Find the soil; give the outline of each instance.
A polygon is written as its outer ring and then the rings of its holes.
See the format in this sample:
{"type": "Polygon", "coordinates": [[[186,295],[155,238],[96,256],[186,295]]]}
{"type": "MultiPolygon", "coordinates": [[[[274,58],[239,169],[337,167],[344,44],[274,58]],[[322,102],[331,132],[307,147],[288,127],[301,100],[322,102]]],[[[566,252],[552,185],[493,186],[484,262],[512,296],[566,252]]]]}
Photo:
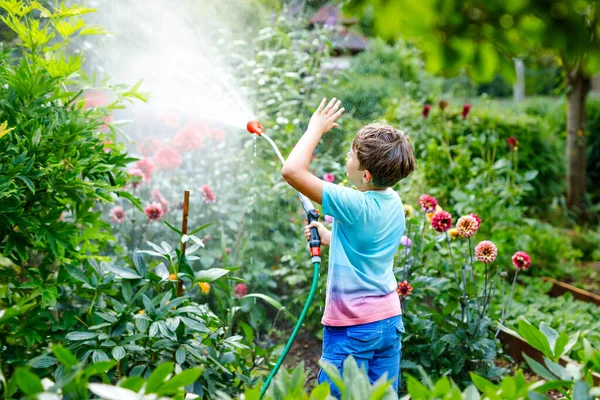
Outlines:
{"type": "Polygon", "coordinates": [[[307,390],[312,390],[317,384],[317,376],[320,366],[319,368],[318,362],[321,357],[322,351],[322,341],[307,333],[299,332],[297,337],[289,352],[283,365],[286,368],[293,368],[303,361],[305,367],[309,372],[306,386],[307,390]]]}

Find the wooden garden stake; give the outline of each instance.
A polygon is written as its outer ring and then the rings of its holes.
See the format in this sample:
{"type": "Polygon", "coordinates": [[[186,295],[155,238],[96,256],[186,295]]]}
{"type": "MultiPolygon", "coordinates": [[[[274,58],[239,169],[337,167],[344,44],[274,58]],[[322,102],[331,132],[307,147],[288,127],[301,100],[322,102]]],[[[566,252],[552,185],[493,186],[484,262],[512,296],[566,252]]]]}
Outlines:
{"type": "MultiPolygon", "coordinates": [[[[189,201],[189,194],[190,194],[189,190],[185,190],[184,194],[183,211],[182,226],[181,231],[183,235],[187,234],[188,223],[189,201]]],[[[183,293],[183,282],[180,278],[178,281],[178,288],[177,295],[179,298],[183,293]]],[[[185,240],[182,244],[180,257],[182,258],[185,256],[186,246],[187,242],[185,240]]]]}

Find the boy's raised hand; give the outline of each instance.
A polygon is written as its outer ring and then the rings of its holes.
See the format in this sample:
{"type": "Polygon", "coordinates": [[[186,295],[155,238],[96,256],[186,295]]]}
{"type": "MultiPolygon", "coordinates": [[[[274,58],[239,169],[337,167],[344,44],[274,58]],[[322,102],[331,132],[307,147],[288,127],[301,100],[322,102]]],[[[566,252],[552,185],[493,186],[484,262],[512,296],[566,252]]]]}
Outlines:
{"type": "Polygon", "coordinates": [[[327,105],[325,105],[327,100],[324,97],[319,106],[311,118],[308,127],[309,130],[315,130],[322,134],[326,133],[331,129],[340,126],[335,121],[342,115],[345,110],[344,108],[340,108],[341,101],[334,98],[331,99],[327,105]]]}

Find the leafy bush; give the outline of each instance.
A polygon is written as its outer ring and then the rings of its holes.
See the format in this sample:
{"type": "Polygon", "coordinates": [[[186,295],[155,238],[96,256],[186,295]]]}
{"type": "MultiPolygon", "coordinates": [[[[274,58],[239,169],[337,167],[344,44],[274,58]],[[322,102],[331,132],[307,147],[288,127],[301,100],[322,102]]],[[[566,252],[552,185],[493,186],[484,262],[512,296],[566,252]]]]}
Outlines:
{"type": "Polygon", "coordinates": [[[379,118],[385,113],[391,99],[401,96],[405,96],[418,100],[427,99],[439,92],[439,82],[433,77],[425,73],[419,50],[403,41],[398,41],[392,47],[381,40],[372,40],[369,49],[352,59],[352,65],[350,69],[342,73],[339,86],[332,92],[330,97],[335,96],[343,100],[346,113],[359,120],[367,123],[379,118]]]}
{"type": "Polygon", "coordinates": [[[49,356],[41,357],[32,362],[40,365],[44,364],[61,363],[55,375],[55,382],[47,378],[41,379],[28,368],[24,367],[19,367],[7,382],[0,370],[0,380],[3,398],[8,399],[34,398],[55,399],[86,399],[95,395],[107,400],[124,400],[134,398],[138,399],[142,395],[148,395],[143,398],[168,398],[183,399],[184,387],[194,382],[202,374],[203,368],[199,367],[173,373],[174,369],[173,363],[165,363],[160,365],[147,379],[136,377],[122,379],[117,386],[112,386],[105,383],[108,379],[107,372],[119,362],[114,360],[95,362],[89,365],[85,362],[80,362],[71,352],[60,345],[54,345],[52,349],[53,357],[49,356]],[[96,382],[100,378],[104,383],[96,382]]]}
{"type": "Polygon", "coordinates": [[[21,265],[28,262],[33,266],[41,266],[36,279],[45,279],[52,269],[47,269],[56,259],[79,259],[105,245],[108,238],[103,232],[96,205],[100,202],[112,202],[111,194],[118,193],[126,181],[122,168],[130,160],[117,143],[115,131],[104,125],[112,110],[120,107],[125,99],[144,98],[135,88],[114,87],[114,101],[106,107],[100,107],[90,96],[108,98],[108,92],[87,92],[85,101],[80,95],[87,87],[78,82],[83,61],[83,54],[68,54],[67,43],[76,36],[102,33],[99,28],[86,26],[79,16],[92,10],[75,5],[69,8],[62,5],[50,11],[36,2],[24,2],[12,0],[1,4],[6,14],[1,20],[19,36],[19,48],[14,51],[15,58],[4,58],[0,65],[0,96],[4,99],[0,104],[0,148],[4,161],[0,167],[0,196],[3,206],[0,212],[0,249],[6,257],[21,265]]]}

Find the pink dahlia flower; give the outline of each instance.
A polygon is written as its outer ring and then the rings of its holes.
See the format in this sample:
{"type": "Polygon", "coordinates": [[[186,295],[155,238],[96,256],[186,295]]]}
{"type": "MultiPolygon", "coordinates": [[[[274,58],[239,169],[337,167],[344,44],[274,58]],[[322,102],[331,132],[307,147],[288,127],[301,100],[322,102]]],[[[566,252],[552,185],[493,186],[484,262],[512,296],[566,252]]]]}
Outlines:
{"type": "Polygon", "coordinates": [[[170,148],[163,148],[157,152],[154,157],[154,162],[158,169],[172,170],[182,165],[181,157],[178,152],[170,148]]]}
{"type": "Polygon", "coordinates": [[[478,261],[488,264],[493,262],[496,258],[498,253],[497,247],[490,241],[485,240],[479,243],[475,248],[475,255],[478,261]]]}
{"type": "Polygon", "coordinates": [[[152,204],[147,205],[144,211],[149,221],[152,222],[159,220],[162,216],[163,215],[163,211],[162,207],[160,203],[152,203],[152,204]]]}
{"type": "Polygon", "coordinates": [[[459,234],[464,237],[470,237],[474,235],[477,231],[479,225],[476,219],[472,215],[468,215],[459,218],[456,225],[459,234]]]}
{"type": "Polygon", "coordinates": [[[513,265],[519,270],[526,270],[530,267],[531,263],[531,259],[529,255],[525,252],[523,251],[519,251],[514,254],[512,258],[513,265]]]}
{"type": "Polygon", "coordinates": [[[155,171],[156,167],[153,162],[149,159],[147,157],[136,162],[136,167],[140,170],[141,170],[146,180],[151,180],[152,174],[155,171]]]}
{"type": "Polygon", "coordinates": [[[433,216],[431,223],[432,227],[438,232],[444,233],[452,227],[452,218],[451,214],[445,211],[440,211],[433,216]]]}
{"type": "Polygon", "coordinates": [[[428,194],[423,194],[418,200],[418,204],[420,205],[424,212],[428,213],[433,212],[435,211],[438,204],[436,199],[428,194]]]}
{"type": "Polygon", "coordinates": [[[112,221],[119,224],[124,222],[126,218],[126,216],[125,212],[122,207],[118,206],[115,206],[110,212],[109,216],[112,221]]]}
{"type": "Polygon", "coordinates": [[[242,283],[238,283],[234,288],[234,291],[235,297],[240,298],[244,297],[247,293],[247,287],[246,285],[242,283]]]}
{"type": "Polygon", "coordinates": [[[327,182],[333,183],[335,180],[335,176],[331,173],[325,173],[323,176],[323,180],[327,182]]]}
{"type": "Polygon", "coordinates": [[[216,199],[216,195],[208,184],[205,184],[200,188],[203,195],[203,199],[205,203],[213,203],[216,199]]]}

